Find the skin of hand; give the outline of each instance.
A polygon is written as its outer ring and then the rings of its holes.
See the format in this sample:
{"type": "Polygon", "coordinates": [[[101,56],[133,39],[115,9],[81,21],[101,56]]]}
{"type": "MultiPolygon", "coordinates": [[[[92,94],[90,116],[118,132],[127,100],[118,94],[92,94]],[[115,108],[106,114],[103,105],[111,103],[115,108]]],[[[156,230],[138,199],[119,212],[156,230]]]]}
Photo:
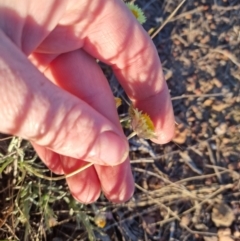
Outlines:
{"type": "Polygon", "coordinates": [[[99,196],[102,189],[107,198],[113,202],[123,202],[130,198],[134,190],[134,184],[128,156],[128,143],[120,125],[113,96],[107,81],[96,61],[98,59],[111,66],[116,76],[135,107],[149,114],[153,121],[158,138],[152,141],[161,144],[170,141],[174,134],[174,117],[168,90],[164,79],[158,54],[150,38],[121,0],[77,0],[44,0],[40,1],[24,0],[19,1],[15,0],[9,1],[0,0],[0,132],[15,135],[30,140],[41,159],[52,171],[58,174],[67,174],[84,166],[88,162],[94,162],[93,166],[78,174],[67,179],[70,191],[77,200],[84,203],[94,202],[99,196]]]}

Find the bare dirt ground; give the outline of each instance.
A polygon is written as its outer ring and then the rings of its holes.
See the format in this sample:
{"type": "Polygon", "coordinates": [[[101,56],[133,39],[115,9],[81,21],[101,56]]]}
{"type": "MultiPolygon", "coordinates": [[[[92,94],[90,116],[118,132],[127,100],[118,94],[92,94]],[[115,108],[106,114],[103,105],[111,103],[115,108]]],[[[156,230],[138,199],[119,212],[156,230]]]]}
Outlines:
{"type": "MultiPolygon", "coordinates": [[[[225,241],[240,240],[240,94],[240,0],[186,0],[184,4],[153,39],[160,56],[172,99],[176,121],[176,136],[172,143],[160,146],[137,137],[130,140],[132,167],[136,185],[135,194],[129,202],[119,205],[108,202],[103,196],[93,205],[78,205],[70,196],[64,181],[50,181],[37,177],[30,172],[33,168],[45,175],[52,176],[38,160],[34,161],[34,152],[28,143],[2,137],[0,141],[0,206],[1,210],[0,221],[0,240],[51,240],[56,241],[69,240],[127,240],[131,241],[152,240],[225,241]],[[105,218],[107,223],[104,228],[100,227],[105,218]]],[[[143,9],[147,18],[144,28],[152,36],[177,7],[181,1],[167,0],[140,0],[135,2],[143,9]]],[[[110,81],[115,95],[121,96],[123,93],[115,81],[110,69],[102,64],[103,70],[110,81]]],[[[120,114],[127,110],[124,106],[120,108],[120,114]]]]}

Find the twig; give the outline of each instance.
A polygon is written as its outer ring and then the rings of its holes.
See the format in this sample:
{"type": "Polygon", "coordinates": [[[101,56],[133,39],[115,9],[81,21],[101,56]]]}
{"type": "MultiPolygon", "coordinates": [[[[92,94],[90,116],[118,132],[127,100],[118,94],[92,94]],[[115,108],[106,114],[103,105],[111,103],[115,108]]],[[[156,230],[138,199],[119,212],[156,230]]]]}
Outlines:
{"type": "Polygon", "coordinates": [[[232,6],[224,7],[217,5],[213,5],[212,8],[214,10],[226,11],[239,10],[240,9],[240,5],[232,6]]]}
{"type": "Polygon", "coordinates": [[[14,233],[14,232],[6,222],[4,225],[5,226],[6,226],[15,239],[19,241],[19,239],[14,233]]]}
{"type": "MultiPolygon", "coordinates": [[[[179,184],[195,180],[199,180],[209,178],[217,175],[215,174],[217,173],[212,173],[214,174],[207,174],[199,176],[195,176],[183,179],[174,183],[179,184]]],[[[219,173],[222,174],[229,172],[229,170],[225,170],[221,172],[219,173]]]]}
{"type": "Polygon", "coordinates": [[[169,16],[158,29],[154,32],[153,33],[151,36],[152,40],[163,28],[171,19],[181,7],[185,2],[187,0],[182,0],[182,1],[169,16]]]}
{"type": "Polygon", "coordinates": [[[152,176],[156,177],[168,184],[173,184],[171,181],[153,172],[146,170],[145,170],[138,168],[133,168],[134,171],[136,171],[148,174],[151,176],[152,176]]]}
{"type": "Polygon", "coordinates": [[[135,160],[130,160],[131,165],[132,164],[143,163],[154,163],[155,161],[153,159],[149,160],[142,159],[139,159],[135,160]]]}
{"type": "MultiPolygon", "coordinates": [[[[162,196],[158,197],[157,195],[158,193],[155,194],[155,193],[151,192],[149,193],[153,194],[156,196],[154,198],[154,199],[160,201],[158,202],[167,203],[165,202],[170,203],[171,201],[175,201],[181,199],[179,198],[184,198],[182,199],[186,200],[186,198],[193,199],[193,200],[197,200],[201,201],[202,199],[203,198],[193,197],[188,195],[188,196],[183,192],[184,193],[179,193],[166,195],[167,192],[163,193],[162,196]]],[[[138,198],[142,201],[140,201],[136,203],[136,201],[130,201],[127,206],[130,208],[139,207],[143,207],[147,205],[150,205],[155,204],[155,201],[149,200],[149,195],[147,195],[143,197],[138,198]]],[[[178,191],[177,188],[176,191],[178,191]]]]}
{"type": "Polygon", "coordinates": [[[13,138],[13,136],[9,136],[9,137],[2,138],[1,137],[0,142],[3,141],[13,138]]]}
{"type": "Polygon", "coordinates": [[[0,162],[1,161],[15,154],[17,154],[17,151],[12,151],[14,152],[11,152],[8,154],[0,158],[0,162]]]}
{"type": "Polygon", "coordinates": [[[180,35],[175,34],[171,36],[171,39],[177,38],[175,39],[179,40],[186,48],[188,46],[188,42],[184,40],[185,39],[180,36],[182,35],[180,35]]]}
{"type": "Polygon", "coordinates": [[[237,60],[237,58],[233,54],[226,50],[218,49],[220,48],[214,48],[216,49],[212,49],[211,52],[216,52],[221,54],[225,56],[233,62],[236,66],[240,68],[240,64],[237,60]]]}
{"type": "Polygon", "coordinates": [[[200,231],[196,231],[191,229],[187,226],[186,225],[182,225],[182,227],[186,229],[186,230],[192,234],[196,234],[204,236],[217,236],[217,233],[207,232],[200,231]]]}
{"type": "Polygon", "coordinates": [[[153,195],[160,195],[162,192],[162,195],[165,195],[166,193],[173,192],[180,192],[186,196],[196,199],[198,199],[197,197],[192,194],[193,193],[189,191],[183,186],[179,185],[179,183],[174,183],[167,179],[150,171],[139,169],[141,168],[135,168],[132,170],[136,171],[143,172],[148,174],[152,176],[154,176],[167,183],[169,184],[158,190],[152,191],[148,191],[149,194],[153,195]]]}
{"type": "Polygon", "coordinates": [[[141,212],[139,212],[141,213],[137,212],[129,217],[126,218],[112,224],[107,226],[108,227],[104,228],[104,231],[106,231],[113,227],[121,224],[129,220],[130,219],[132,219],[146,213],[149,213],[158,209],[160,208],[158,207],[160,206],[156,205],[154,206],[153,206],[149,208],[145,209],[141,212]]]}
{"type": "Polygon", "coordinates": [[[203,94],[199,95],[193,94],[187,95],[185,94],[180,96],[172,97],[171,100],[176,100],[186,98],[206,98],[211,97],[224,96],[227,94],[225,93],[214,93],[216,94],[212,93],[214,94],[203,94]]]}
{"type": "Polygon", "coordinates": [[[222,178],[220,174],[218,169],[216,168],[216,164],[217,164],[214,157],[213,153],[210,146],[209,142],[206,142],[206,146],[208,150],[210,161],[214,166],[213,168],[215,172],[219,182],[222,184],[222,178]]]}
{"type": "Polygon", "coordinates": [[[137,133],[136,132],[132,132],[127,138],[127,140],[128,140],[137,135],[137,133]]]}
{"type": "MultiPolygon", "coordinates": [[[[187,214],[195,210],[197,207],[202,205],[208,201],[215,196],[227,189],[229,189],[233,187],[233,184],[228,184],[221,187],[210,195],[209,195],[202,201],[191,208],[180,214],[180,216],[186,215],[187,214]]],[[[170,222],[176,220],[176,217],[172,217],[167,220],[165,220],[157,222],[150,224],[150,226],[155,225],[162,225],[166,223],[166,222],[170,222]]],[[[197,233],[199,231],[194,231],[187,227],[187,229],[189,232],[193,232],[197,233]]],[[[210,235],[215,235],[215,234],[206,232],[205,234],[210,235]]],[[[203,232],[199,232],[200,234],[203,232]]]]}
{"type": "Polygon", "coordinates": [[[0,227],[1,229],[3,225],[4,227],[4,225],[8,219],[8,217],[12,214],[13,210],[13,205],[12,205],[8,207],[6,211],[5,211],[0,214],[4,215],[2,220],[0,217],[0,227]]]}
{"type": "Polygon", "coordinates": [[[240,64],[237,59],[236,56],[231,53],[227,50],[221,49],[220,47],[213,49],[211,49],[211,47],[207,45],[202,44],[194,43],[194,45],[202,48],[210,49],[210,51],[207,55],[213,52],[218,53],[219,53],[225,56],[233,62],[236,66],[240,68],[240,64]]]}
{"type": "Polygon", "coordinates": [[[222,186],[217,190],[210,195],[209,195],[202,201],[198,204],[189,209],[181,214],[181,215],[185,215],[193,211],[198,207],[196,206],[200,206],[204,204],[210,200],[210,199],[219,194],[227,189],[229,189],[233,187],[233,184],[228,184],[223,186],[222,186]]]}
{"type": "Polygon", "coordinates": [[[128,116],[120,119],[120,123],[130,120],[130,117],[128,116]]]}
{"type": "Polygon", "coordinates": [[[179,221],[180,221],[180,217],[176,214],[168,207],[162,203],[151,197],[151,196],[150,192],[146,190],[137,184],[135,182],[135,185],[138,189],[147,194],[149,194],[149,196],[148,197],[157,204],[159,205],[169,212],[173,217],[179,221]]]}
{"type": "Polygon", "coordinates": [[[206,164],[205,167],[208,168],[212,168],[212,169],[216,168],[223,171],[230,173],[233,173],[236,177],[236,179],[240,179],[240,174],[236,171],[230,170],[226,168],[218,166],[206,164]]]}
{"type": "Polygon", "coordinates": [[[180,14],[174,18],[173,17],[170,21],[172,22],[180,19],[181,18],[182,18],[195,13],[200,12],[204,10],[204,6],[200,6],[192,10],[185,12],[181,14],[180,14]]]}

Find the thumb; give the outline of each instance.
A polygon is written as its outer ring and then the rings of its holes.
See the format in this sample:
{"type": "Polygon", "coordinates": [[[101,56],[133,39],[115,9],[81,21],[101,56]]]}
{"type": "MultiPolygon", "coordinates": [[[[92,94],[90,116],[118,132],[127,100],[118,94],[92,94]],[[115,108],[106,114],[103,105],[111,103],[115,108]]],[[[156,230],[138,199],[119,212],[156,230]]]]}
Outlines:
{"type": "Polygon", "coordinates": [[[60,154],[83,160],[90,161],[102,165],[116,165],[124,161],[128,154],[128,144],[122,132],[112,123],[90,106],[76,97],[54,85],[35,68],[26,57],[5,35],[0,32],[0,107],[0,132],[17,135],[23,138],[33,141],[39,145],[46,147],[60,154]]]}

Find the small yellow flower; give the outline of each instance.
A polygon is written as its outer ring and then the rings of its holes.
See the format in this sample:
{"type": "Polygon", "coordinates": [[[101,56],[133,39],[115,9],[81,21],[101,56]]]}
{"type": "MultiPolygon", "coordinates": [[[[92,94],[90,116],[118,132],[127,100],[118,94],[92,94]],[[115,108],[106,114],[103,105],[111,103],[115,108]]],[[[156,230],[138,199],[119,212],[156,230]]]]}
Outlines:
{"type": "Polygon", "coordinates": [[[116,97],[113,99],[115,99],[116,107],[117,108],[122,105],[122,100],[120,98],[116,97]]]}
{"type": "Polygon", "coordinates": [[[155,129],[152,121],[148,114],[144,113],[143,113],[136,108],[135,108],[131,105],[129,108],[129,115],[131,119],[131,122],[133,130],[138,136],[142,138],[147,139],[155,138],[156,136],[155,129]]]}
{"type": "Polygon", "coordinates": [[[126,4],[129,9],[133,14],[140,24],[142,24],[146,22],[146,18],[142,10],[136,5],[132,3],[126,3],[126,4]]]}
{"type": "Polygon", "coordinates": [[[104,213],[99,212],[95,217],[94,220],[95,223],[98,227],[103,228],[105,227],[107,222],[106,218],[106,214],[104,213]]]}

